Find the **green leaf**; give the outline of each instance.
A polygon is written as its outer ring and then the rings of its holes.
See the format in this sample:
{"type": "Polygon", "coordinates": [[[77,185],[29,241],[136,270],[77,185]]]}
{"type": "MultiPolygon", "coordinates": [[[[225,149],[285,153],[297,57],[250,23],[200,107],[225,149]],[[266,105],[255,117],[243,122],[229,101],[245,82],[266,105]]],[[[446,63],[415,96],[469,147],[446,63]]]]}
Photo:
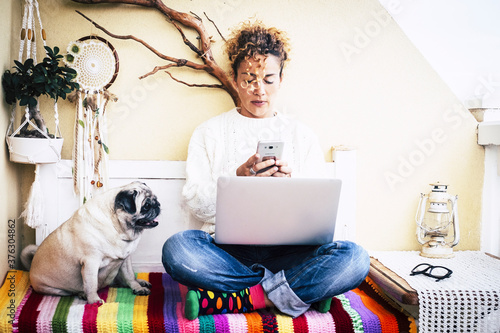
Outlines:
{"type": "Polygon", "coordinates": [[[109,155],[109,149],[106,144],[102,143],[103,148],[107,155],[108,153],[109,155]]]}
{"type": "Polygon", "coordinates": [[[29,96],[22,96],[19,103],[21,107],[22,106],[26,106],[27,105],[29,100],[29,96]]]}
{"type": "Polygon", "coordinates": [[[62,67],[60,68],[62,72],[65,72],[69,74],[76,74],[76,70],[72,68],[68,67],[62,67]]]}
{"type": "Polygon", "coordinates": [[[15,65],[20,68],[23,68],[24,66],[22,63],[16,60],[14,60],[15,65]]]}
{"type": "Polygon", "coordinates": [[[83,127],[84,129],[85,127],[85,123],[81,120],[79,119],[78,121],[79,125],[83,127]]]}
{"type": "Polygon", "coordinates": [[[33,107],[35,107],[37,105],[37,101],[33,96],[29,96],[28,101],[28,106],[33,107]]]}
{"type": "Polygon", "coordinates": [[[59,54],[60,49],[57,46],[52,49],[49,47],[45,47],[47,55],[41,62],[35,65],[33,59],[29,58],[23,63],[18,61],[14,61],[15,66],[12,72],[6,71],[2,77],[2,85],[6,102],[13,105],[17,101],[22,105],[36,106],[37,102],[36,98],[42,95],[46,95],[56,100],[60,97],[64,99],[74,90],[79,88],[78,82],[73,81],[78,74],[75,70],[64,65],[60,66],[60,62],[63,58],[63,55],[59,54]]]}
{"type": "Polygon", "coordinates": [[[33,83],[41,83],[45,82],[45,77],[43,76],[37,76],[33,78],[33,83]]]}

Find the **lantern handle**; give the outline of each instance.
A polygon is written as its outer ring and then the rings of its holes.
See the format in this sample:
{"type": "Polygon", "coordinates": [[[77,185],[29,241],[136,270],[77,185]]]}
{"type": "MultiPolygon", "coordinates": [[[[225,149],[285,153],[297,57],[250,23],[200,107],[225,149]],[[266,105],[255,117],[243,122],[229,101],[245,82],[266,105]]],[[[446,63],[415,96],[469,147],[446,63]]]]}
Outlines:
{"type": "Polygon", "coordinates": [[[459,223],[458,214],[458,205],[457,201],[458,199],[458,195],[454,196],[451,196],[449,199],[452,205],[453,209],[453,214],[454,234],[454,240],[451,246],[452,247],[456,246],[458,243],[460,239],[459,223]]]}
{"type": "Polygon", "coordinates": [[[425,211],[426,203],[429,197],[425,194],[421,193],[421,194],[418,207],[419,207],[416,214],[415,219],[416,222],[418,227],[416,232],[417,236],[417,240],[418,240],[420,244],[425,244],[425,242],[422,238],[421,232],[420,229],[422,229],[426,231],[428,231],[427,229],[423,227],[421,223],[421,219],[423,218],[425,211]]]}

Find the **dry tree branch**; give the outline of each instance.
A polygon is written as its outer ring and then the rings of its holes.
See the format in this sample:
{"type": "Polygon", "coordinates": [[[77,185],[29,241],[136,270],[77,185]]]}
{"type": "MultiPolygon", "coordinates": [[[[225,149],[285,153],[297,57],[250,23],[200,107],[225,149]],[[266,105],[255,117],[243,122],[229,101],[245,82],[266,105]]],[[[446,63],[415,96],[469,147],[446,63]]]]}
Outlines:
{"type": "Polygon", "coordinates": [[[190,84],[186,82],[180,80],[174,77],[170,72],[166,71],[165,71],[173,80],[177,82],[185,85],[189,87],[198,87],[215,88],[224,89],[225,91],[225,87],[223,85],[219,84],[190,84]]]}
{"type": "Polygon", "coordinates": [[[175,26],[180,33],[182,38],[184,42],[190,49],[201,57],[203,57],[203,52],[200,50],[193,44],[188,40],[183,31],[180,27],[178,27],[180,26],[173,21],[171,23],[175,26]]]}
{"type": "Polygon", "coordinates": [[[180,59],[168,56],[161,53],[144,41],[143,40],[132,35],[118,35],[111,32],[100,25],[79,11],[77,10],[76,12],[92,23],[95,27],[101,30],[113,38],[126,40],[129,39],[133,40],[143,45],[155,54],[162,59],[174,62],[181,66],[185,66],[200,70],[208,71],[211,69],[205,65],[201,65],[184,59],[180,59]]]}
{"type": "Polygon", "coordinates": [[[190,12],[191,14],[201,22],[202,22],[202,20],[200,16],[195,13],[191,11],[190,12]]]}
{"type": "Polygon", "coordinates": [[[139,79],[143,79],[158,72],[158,71],[163,70],[176,66],[175,64],[167,64],[169,65],[161,66],[155,66],[153,70],[139,77],[139,79]]]}
{"type": "Polygon", "coordinates": [[[205,11],[204,14],[206,17],[213,25],[216,29],[223,41],[226,42],[226,40],[215,23],[214,21],[210,19],[206,13],[205,11]]]}
{"type": "MultiPolygon", "coordinates": [[[[147,7],[157,10],[165,16],[171,24],[173,24],[179,32],[184,42],[204,63],[200,64],[184,59],[179,59],[163,54],[141,39],[131,35],[122,36],[114,34],[90,19],[80,12],[76,11],[93,24],[97,28],[114,38],[121,39],[128,39],[133,40],[141,44],[162,59],[175,63],[164,66],[158,66],[150,72],[140,77],[143,78],[153,74],[163,69],[175,66],[181,67],[182,66],[198,70],[202,70],[214,77],[221,83],[220,85],[188,84],[174,78],[166,71],[175,81],[194,87],[209,87],[220,88],[228,92],[232,98],[235,105],[239,105],[239,98],[236,90],[232,84],[230,79],[224,70],[216,63],[211,50],[212,38],[207,32],[200,17],[194,14],[185,13],[179,12],[168,7],[160,0],[71,0],[75,2],[85,4],[100,4],[104,3],[125,4],[147,7]],[[188,40],[179,24],[189,28],[193,29],[199,34],[200,44],[198,48],[188,40]]],[[[212,23],[214,22],[207,17],[212,23]]],[[[216,26],[217,31],[220,32],[216,26]]]]}

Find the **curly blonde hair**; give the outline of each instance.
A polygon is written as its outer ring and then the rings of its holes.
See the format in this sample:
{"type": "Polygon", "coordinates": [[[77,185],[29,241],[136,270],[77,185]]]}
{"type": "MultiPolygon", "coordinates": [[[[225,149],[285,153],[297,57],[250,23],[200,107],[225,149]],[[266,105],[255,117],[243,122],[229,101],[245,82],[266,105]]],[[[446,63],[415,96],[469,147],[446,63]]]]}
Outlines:
{"type": "Polygon", "coordinates": [[[276,56],[280,61],[280,77],[281,77],[283,69],[287,61],[289,61],[290,44],[285,32],[273,27],[267,28],[262,22],[258,21],[254,23],[246,22],[241,24],[237,29],[233,30],[231,37],[226,41],[226,52],[231,63],[231,76],[237,77],[237,71],[241,62],[255,56],[260,55],[266,56],[270,54],[276,56]]]}

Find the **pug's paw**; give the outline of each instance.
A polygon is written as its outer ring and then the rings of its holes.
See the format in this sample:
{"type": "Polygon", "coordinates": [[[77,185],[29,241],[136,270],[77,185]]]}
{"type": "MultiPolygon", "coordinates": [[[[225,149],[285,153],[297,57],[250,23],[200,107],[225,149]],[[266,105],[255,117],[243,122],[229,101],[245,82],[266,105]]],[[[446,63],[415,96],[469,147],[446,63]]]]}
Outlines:
{"type": "Polygon", "coordinates": [[[152,286],[150,282],[140,279],[136,279],[137,282],[143,287],[151,288],[151,286],[152,286]]]}
{"type": "Polygon", "coordinates": [[[104,302],[97,294],[89,297],[83,292],[82,292],[78,294],[78,297],[83,300],[86,300],[88,304],[96,304],[96,302],[99,306],[103,304],[104,302]]]}
{"type": "Polygon", "coordinates": [[[136,295],[140,295],[144,296],[145,295],[149,295],[151,292],[149,288],[145,287],[140,287],[132,289],[134,294],[136,295]]]}
{"type": "Polygon", "coordinates": [[[87,303],[90,304],[97,304],[99,306],[105,303],[101,298],[97,297],[98,298],[91,299],[93,300],[87,299],[87,303]]]}

